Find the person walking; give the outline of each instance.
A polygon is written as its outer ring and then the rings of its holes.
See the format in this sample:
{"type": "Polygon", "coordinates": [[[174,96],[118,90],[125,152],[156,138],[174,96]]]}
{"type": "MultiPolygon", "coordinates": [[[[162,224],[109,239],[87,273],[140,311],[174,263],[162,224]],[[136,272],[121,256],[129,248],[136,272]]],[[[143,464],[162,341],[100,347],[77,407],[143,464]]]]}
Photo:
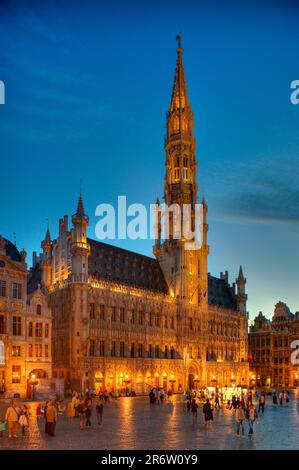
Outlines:
{"type": "Polygon", "coordinates": [[[212,421],[213,421],[213,411],[210,402],[210,401],[207,397],[206,402],[203,407],[203,412],[205,420],[205,426],[207,427],[209,422],[212,421]]]}
{"type": "Polygon", "coordinates": [[[83,430],[84,428],[85,409],[84,401],[85,400],[81,399],[77,407],[77,412],[79,417],[79,421],[80,429],[83,430]]]}
{"type": "Polygon", "coordinates": [[[191,404],[192,422],[192,427],[195,427],[197,424],[197,417],[198,405],[195,398],[193,398],[191,404]]]}
{"type": "Polygon", "coordinates": [[[265,395],[262,393],[259,398],[259,403],[258,412],[259,414],[261,410],[263,414],[264,413],[265,403],[265,395]]]}
{"type": "Polygon", "coordinates": [[[279,400],[281,407],[283,405],[284,391],[282,391],[279,395],[279,400]]]}
{"type": "Polygon", "coordinates": [[[241,402],[240,402],[239,406],[236,411],[237,427],[237,435],[239,435],[240,429],[241,428],[242,435],[244,435],[244,429],[243,422],[246,418],[245,414],[244,409],[241,402]]]}
{"type": "Polygon", "coordinates": [[[97,400],[96,408],[96,412],[98,425],[100,425],[102,424],[103,410],[104,407],[102,402],[98,401],[97,400]]]}
{"type": "Polygon", "coordinates": [[[257,412],[255,408],[253,403],[251,403],[248,409],[248,416],[247,416],[249,427],[249,435],[251,436],[253,433],[253,424],[254,422],[257,418],[258,417],[257,412]]]}
{"type": "Polygon", "coordinates": [[[218,391],[216,391],[215,396],[215,410],[216,408],[220,409],[220,406],[219,395],[218,391]]]}
{"type": "Polygon", "coordinates": [[[46,401],[46,403],[44,408],[44,412],[45,428],[45,433],[49,434],[48,433],[48,429],[47,418],[47,413],[49,405],[49,401],[46,401]]]}
{"type": "Polygon", "coordinates": [[[17,439],[18,435],[19,419],[19,415],[17,409],[17,404],[14,400],[11,405],[7,410],[5,416],[5,420],[8,424],[9,436],[10,439],[12,436],[17,439]]]}
{"type": "Polygon", "coordinates": [[[85,402],[85,416],[86,420],[85,425],[87,427],[91,427],[91,423],[92,407],[92,401],[90,399],[86,399],[85,402]]]}
{"type": "Polygon", "coordinates": [[[50,436],[54,436],[55,435],[55,431],[57,420],[57,411],[55,407],[51,402],[48,403],[47,414],[47,425],[48,433],[50,436]]]}
{"type": "Polygon", "coordinates": [[[284,393],[284,398],[287,404],[288,402],[289,404],[290,399],[289,401],[289,395],[287,391],[284,393]]]}
{"type": "Polygon", "coordinates": [[[277,396],[276,392],[274,392],[272,398],[274,406],[275,405],[279,404],[278,403],[277,396]]]}

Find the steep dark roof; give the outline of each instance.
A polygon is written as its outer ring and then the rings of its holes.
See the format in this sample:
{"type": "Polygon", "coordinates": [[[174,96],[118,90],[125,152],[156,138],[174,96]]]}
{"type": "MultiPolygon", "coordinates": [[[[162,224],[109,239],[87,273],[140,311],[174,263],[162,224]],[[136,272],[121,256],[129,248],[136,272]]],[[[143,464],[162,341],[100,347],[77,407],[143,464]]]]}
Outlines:
{"type": "Polygon", "coordinates": [[[37,289],[39,283],[40,284],[41,284],[42,272],[39,264],[36,264],[35,267],[30,270],[27,283],[27,293],[29,294],[33,292],[37,289]]]}
{"type": "Polygon", "coordinates": [[[233,288],[223,279],[219,278],[209,275],[208,280],[208,299],[210,305],[217,305],[226,308],[237,310],[236,296],[233,291],[233,288]]]}
{"type": "Polygon", "coordinates": [[[21,262],[21,256],[17,248],[13,243],[8,240],[4,238],[5,242],[5,244],[6,256],[10,258],[14,261],[21,262]]]}
{"type": "Polygon", "coordinates": [[[168,294],[168,287],[158,261],[156,259],[149,257],[102,242],[88,239],[88,242],[91,246],[91,254],[89,258],[89,273],[98,278],[112,281],[119,282],[153,291],[168,294]]]}

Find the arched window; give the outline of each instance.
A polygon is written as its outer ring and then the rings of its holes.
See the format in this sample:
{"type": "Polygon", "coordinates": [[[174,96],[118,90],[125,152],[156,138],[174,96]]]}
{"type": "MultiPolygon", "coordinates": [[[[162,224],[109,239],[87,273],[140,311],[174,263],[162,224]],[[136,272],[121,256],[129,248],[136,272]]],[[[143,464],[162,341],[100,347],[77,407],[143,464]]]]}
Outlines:
{"type": "Polygon", "coordinates": [[[37,304],[36,307],[36,313],[37,315],[41,315],[42,311],[41,309],[41,305],[39,304],[37,304]]]}

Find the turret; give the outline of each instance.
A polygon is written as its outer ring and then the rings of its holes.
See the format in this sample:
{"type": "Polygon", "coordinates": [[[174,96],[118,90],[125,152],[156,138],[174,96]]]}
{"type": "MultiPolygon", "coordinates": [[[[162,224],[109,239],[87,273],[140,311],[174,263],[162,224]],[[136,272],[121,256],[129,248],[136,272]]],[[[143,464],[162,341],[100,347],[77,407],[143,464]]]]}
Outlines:
{"type": "Polygon", "coordinates": [[[245,286],[247,281],[243,274],[242,266],[240,266],[239,273],[239,274],[236,280],[237,288],[237,300],[238,310],[242,313],[246,314],[246,307],[247,295],[245,291],[245,286]]]}
{"type": "Polygon", "coordinates": [[[80,195],[76,213],[72,216],[73,230],[73,234],[71,247],[72,263],[72,273],[71,280],[74,282],[88,282],[88,257],[90,253],[90,247],[87,241],[87,228],[89,224],[89,217],[85,214],[84,210],[83,201],[81,194],[80,195]]]}
{"type": "Polygon", "coordinates": [[[52,248],[51,243],[51,238],[49,228],[48,226],[45,237],[41,244],[42,250],[43,250],[41,258],[41,263],[42,279],[42,283],[46,286],[48,287],[51,283],[51,263],[52,257],[51,252],[52,248]]]}

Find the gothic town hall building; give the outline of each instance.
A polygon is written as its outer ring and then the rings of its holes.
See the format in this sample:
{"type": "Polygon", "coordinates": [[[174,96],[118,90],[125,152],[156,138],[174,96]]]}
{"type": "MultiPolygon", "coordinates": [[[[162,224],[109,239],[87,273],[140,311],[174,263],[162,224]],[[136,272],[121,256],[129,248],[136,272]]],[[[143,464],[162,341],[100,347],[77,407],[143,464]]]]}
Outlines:
{"type": "MultiPolygon", "coordinates": [[[[184,238],[161,241],[159,229],[154,248],[154,258],[149,257],[88,238],[89,218],[84,209],[81,195],[76,212],[72,217],[70,228],[67,215],[59,220],[59,235],[53,241],[48,230],[42,244],[42,254],[35,257],[29,286],[33,289],[40,282],[46,290],[53,317],[52,348],[54,378],[64,378],[66,389],[84,390],[88,388],[125,391],[131,388],[137,393],[146,393],[153,385],[172,389],[176,392],[190,387],[248,385],[248,359],[247,346],[248,318],[246,307],[245,279],[241,268],[235,284],[230,285],[227,272],[221,273],[219,279],[208,274],[207,202],[202,201],[202,242],[199,249],[188,250],[184,238]]],[[[197,188],[195,145],[193,126],[193,114],[188,97],[183,61],[183,51],[179,42],[171,102],[167,115],[167,133],[165,142],[166,170],[164,185],[165,204],[190,204],[193,211],[197,200],[197,188]]]]}

